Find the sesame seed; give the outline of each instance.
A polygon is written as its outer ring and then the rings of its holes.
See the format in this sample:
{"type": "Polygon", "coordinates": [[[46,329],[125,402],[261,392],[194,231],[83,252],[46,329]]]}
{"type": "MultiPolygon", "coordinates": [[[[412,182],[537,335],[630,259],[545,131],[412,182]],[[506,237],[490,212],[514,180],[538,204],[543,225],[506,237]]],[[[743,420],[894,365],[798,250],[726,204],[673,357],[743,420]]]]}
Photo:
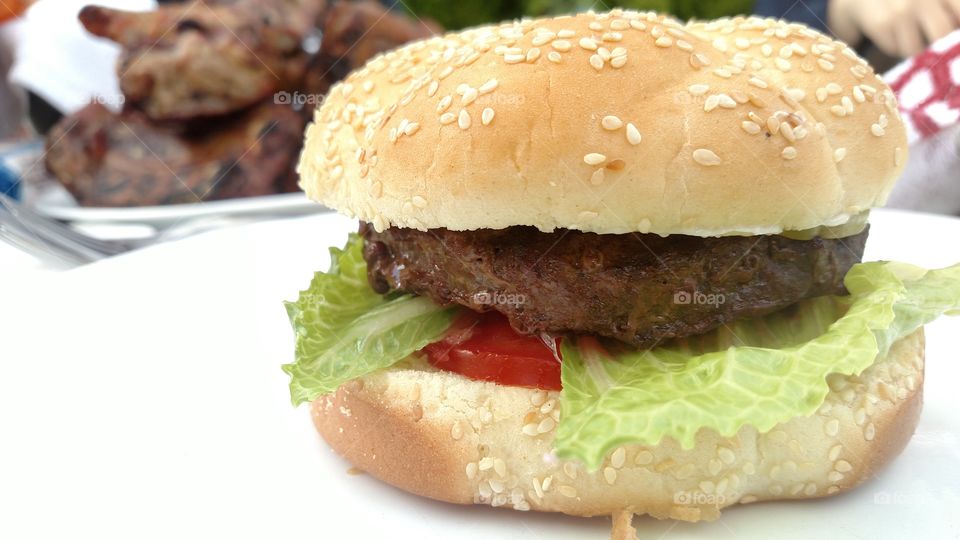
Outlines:
{"type": "Polygon", "coordinates": [[[556,51],[552,51],[547,54],[547,59],[552,62],[555,63],[559,63],[561,60],[561,54],[556,51]]]}
{"type": "Polygon", "coordinates": [[[367,93],[371,92],[374,87],[374,84],[372,80],[367,80],[363,83],[362,88],[367,93]]]}
{"type": "Polygon", "coordinates": [[[717,95],[719,107],[730,109],[736,108],[737,102],[727,94],[722,93],[717,95]]]}
{"type": "Polygon", "coordinates": [[[764,89],[768,88],[768,84],[763,80],[757,77],[751,77],[748,82],[752,85],[759,88],[764,89]]]}
{"type": "Polygon", "coordinates": [[[416,195],[412,197],[411,201],[413,205],[419,208],[424,208],[427,206],[427,202],[423,197],[416,195]]]}
{"type": "Polygon", "coordinates": [[[419,123],[414,122],[407,124],[404,130],[404,134],[408,136],[413,135],[419,129],[420,125],[419,123]]]}
{"type": "Polygon", "coordinates": [[[706,66],[710,65],[710,59],[705,55],[701,53],[693,53],[690,57],[690,63],[695,69],[699,69],[706,66]]]}
{"type": "Polygon", "coordinates": [[[601,35],[601,41],[612,42],[618,42],[622,41],[623,37],[622,33],[618,32],[607,32],[601,35]]]}
{"type": "Polygon", "coordinates": [[[591,51],[597,51],[598,45],[593,39],[584,37],[580,39],[578,43],[581,48],[591,51]]]}
{"type": "Polygon", "coordinates": [[[499,458],[494,458],[494,470],[498,476],[502,477],[506,477],[506,465],[503,459],[499,458]]]}
{"type": "Polygon", "coordinates": [[[534,489],[534,493],[536,494],[538,498],[543,498],[544,494],[540,481],[535,477],[531,479],[531,483],[534,489]]]}
{"type": "Polygon", "coordinates": [[[590,56],[589,62],[592,67],[598,71],[602,70],[604,63],[603,59],[597,54],[595,54],[590,56]]]}
{"type": "Polygon", "coordinates": [[[494,118],[495,114],[494,109],[487,107],[482,111],[481,118],[482,125],[486,126],[490,124],[494,118]]]}
{"type": "Polygon", "coordinates": [[[827,435],[832,437],[837,435],[839,432],[839,420],[835,419],[832,419],[826,423],[825,428],[825,432],[827,435]]]}
{"type": "Polygon", "coordinates": [[[602,154],[598,153],[589,153],[584,156],[584,162],[589,165],[593,166],[598,165],[606,161],[606,156],[602,154]]]}
{"type": "Polygon", "coordinates": [[[627,53],[627,49],[623,47],[615,47],[611,53],[612,57],[614,57],[625,56],[627,53]]]}
{"type": "Polygon", "coordinates": [[[828,475],[827,477],[829,481],[834,482],[838,482],[843,479],[844,475],[842,473],[835,471],[831,471],[828,475]]]}
{"type": "Polygon", "coordinates": [[[822,58],[818,58],[817,62],[821,69],[828,72],[832,72],[834,69],[834,64],[828,60],[822,58]]]}
{"type": "Polygon", "coordinates": [[[451,437],[455,440],[460,440],[463,435],[463,429],[461,424],[459,420],[458,420],[453,423],[451,430],[451,437]]]}
{"type": "Polygon", "coordinates": [[[830,112],[834,115],[839,117],[843,117],[847,114],[846,110],[840,105],[834,105],[830,107],[830,112]]]}
{"type": "Polygon", "coordinates": [[[601,122],[602,127],[607,130],[617,130],[623,126],[623,122],[617,116],[610,115],[602,117],[601,122]]]}
{"type": "Polygon", "coordinates": [[[427,94],[429,97],[433,97],[436,93],[438,91],[439,85],[439,81],[435,80],[432,80],[429,86],[427,94]]]}
{"type": "Polygon", "coordinates": [[[525,61],[525,56],[521,54],[508,54],[504,56],[504,61],[509,64],[513,64],[520,63],[525,61]]]}
{"type": "Polygon", "coordinates": [[[462,109],[459,113],[458,120],[458,125],[463,131],[469,128],[471,124],[471,119],[469,114],[466,109],[462,109]]]}
{"type": "Polygon", "coordinates": [[[574,498],[577,496],[577,492],[575,488],[571,486],[563,485],[558,488],[559,493],[569,498],[574,498]]]}
{"type": "Polygon", "coordinates": [[[557,35],[551,32],[545,32],[537,35],[533,38],[532,43],[535,46],[541,46],[546,44],[554,40],[557,35]]]}
{"type": "Polygon", "coordinates": [[[796,142],[797,138],[791,125],[786,122],[782,122],[780,126],[780,131],[783,136],[790,142],[796,142]]]}
{"type": "Polygon", "coordinates": [[[462,94],[461,104],[465,106],[470,104],[476,100],[479,95],[478,89],[473,88],[469,88],[462,94]]]}
{"type": "Polygon", "coordinates": [[[688,90],[692,96],[700,96],[706,93],[709,89],[709,85],[705,84],[696,84],[688,86],[688,90]]]}
{"type": "Polygon", "coordinates": [[[726,40],[721,37],[719,37],[713,40],[712,44],[714,48],[721,52],[727,52],[728,48],[726,40]]]}
{"type": "Polygon", "coordinates": [[[695,150],[693,153],[693,159],[702,166],[715,166],[721,164],[721,159],[713,152],[710,150],[701,148],[695,150]]]}
{"type": "Polygon", "coordinates": [[[763,44],[761,47],[761,52],[765,57],[769,57],[772,55],[773,49],[771,45],[769,44],[763,44]]]}
{"type": "Polygon", "coordinates": [[[542,486],[543,491],[545,492],[549,491],[550,488],[554,477],[552,475],[548,475],[543,479],[542,486]]]}
{"type": "Polygon", "coordinates": [[[735,46],[740,49],[745,49],[749,48],[750,44],[749,40],[741,37],[742,38],[736,38],[735,41],[735,46]]]}
{"type": "Polygon", "coordinates": [[[848,472],[852,470],[852,465],[848,462],[844,460],[838,460],[834,466],[835,470],[839,472],[848,472]]]}
{"type": "Polygon", "coordinates": [[[603,30],[603,26],[599,22],[593,21],[595,22],[591,22],[588,26],[588,28],[595,31],[599,31],[603,30]]]}
{"type": "Polygon", "coordinates": [[[741,124],[742,129],[746,132],[752,135],[760,134],[761,128],[757,123],[747,120],[749,121],[743,121],[741,124]]]}
{"type": "Polygon", "coordinates": [[[849,114],[853,114],[854,108],[853,101],[847,96],[843,96],[841,99],[841,104],[845,110],[849,114]]]}
{"type": "Polygon", "coordinates": [[[776,67],[780,70],[786,72],[790,70],[792,66],[791,67],[791,62],[783,58],[777,57],[774,62],[776,67]]]}
{"type": "Polygon", "coordinates": [[[441,113],[447,110],[450,106],[452,102],[452,96],[446,94],[439,102],[437,108],[437,113],[441,113]]]}
{"type": "Polygon", "coordinates": [[[714,94],[707,97],[704,103],[704,112],[710,112],[715,109],[719,106],[719,99],[718,95],[714,94]]]}
{"type": "Polygon", "coordinates": [[[877,123],[871,125],[871,132],[874,136],[878,137],[882,137],[885,133],[885,129],[882,127],[877,123]]]}
{"type": "Polygon", "coordinates": [[[722,467],[722,464],[719,459],[711,459],[708,463],[708,472],[713,476],[718,475],[722,467]]]}
{"type": "Polygon", "coordinates": [[[627,139],[630,144],[635,146],[641,143],[642,137],[639,131],[633,123],[628,123],[626,129],[626,135],[627,139]]]}
{"type": "Polygon", "coordinates": [[[618,447],[612,454],[610,460],[611,466],[617,469],[623,468],[626,458],[626,450],[622,447],[618,447]]]}
{"type": "Polygon", "coordinates": [[[874,423],[869,423],[866,428],[864,432],[864,437],[866,441],[871,441],[875,438],[876,430],[874,423]]]}
{"type": "Polygon", "coordinates": [[[472,480],[476,477],[478,469],[477,464],[473,462],[469,462],[466,466],[465,472],[468,479],[472,480]]]}
{"type": "Polygon", "coordinates": [[[532,48],[527,51],[526,58],[527,63],[533,63],[540,57],[541,51],[539,48],[532,48]]]}
{"type": "Polygon", "coordinates": [[[651,35],[655,38],[658,38],[664,35],[664,33],[663,29],[659,26],[654,26],[651,31],[651,35]]]}
{"type": "Polygon", "coordinates": [[[490,487],[493,492],[499,494],[504,492],[505,486],[501,481],[494,479],[489,479],[488,482],[490,487]]]}
{"type": "Polygon", "coordinates": [[[611,66],[616,69],[623,67],[627,62],[627,55],[622,55],[620,56],[614,56],[610,61],[611,66]]]}
{"type": "Polygon", "coordinates": [[[617,477],[617,472],[614,468],[610,467],[606,467],[603,471],[603,475],[605,480],[609,485],[613,485],[616,481],[617,477]]]}
{"type": "Polygon", "coordinates": [[[634,461],[636,465],[644,466],[652,463],[653,459],[653,455],[650,451],[646,450],[641,450],[636,456],[634,461]]]}
{"type": "Polygon", "coordinates": [[[667,36],[662,36],[654,41],[657,47],[666,48],[673,46],[673,39],[667,36]]]}
{"type": "Polygon", "coordinates": [[[859,103],[863,103],[867,100],[863,90],[858,86],[853,87],[853,95],[855,100],[859,103]]]}
{"type": "Polygon", "coordinates": [[[529,436],[537,436],[538,434],[537,428],[537,424],[533,423],[525,424],[522,429],[522,433],[529,436]]]}
{"type": "Polygon", "coordinates": [[[610,22],[610,28],[614,30],[625,30],[629,28],[630,24],[626,20],[622,19],[616,19],[610,22]]]}
{"type": "Polygon", "coordinates": [[[549,417],[544,419],[538,424],[537,429],[538,433],[547,433],[553,430],[556,426],[556,421],[549,417]]]}
{"type": "Polygon", "coordinates": [[[692,44],[687,41],[682,39],[678,39],[675,44],[678,48],[686,52],[691,52],[694,48],[692,44]]]}
{"type": "Polygon", "coordinates": [[[602,184],[605,178],[605,172],[604,168],[597,169],[591,174],[590,181],[592,185],[598,185],[602,184]]]}
{"type": "Polygon", "coordinates": [[[723,78],[728,78],[732,77],[732,73],[729,69],[725,68],[718,68],[714,70],[714,74],[723,78]]]}
{"type": "Polygon", "coordinates": [[[494,465],[493,458],[489,457],[483,457],[479,462],[479,470],[484,471],[492,469],[494,465]]]}
{"type": "Polygon", "coordinates": [[[575,465],[571,462],[565,462],[563,466],[563,472],[571,479],[577,479],[577,469],[575,465]]]}
{"type": "Polygon", "coordinates": [[[785,159],[791,160],[797,158],[797,151],[795,147],[791,146],[788,146],[783,149],[781,156],[785,159]]]}
{"type": "Polygon", "coordinates": [[[491,79],[480,86],[478,90],[480,94],[486,94],[491,92],[498,87],[498,83],[497,79],[491,79]]]}
{"type": "Polygon", "coordinates": [[[605,47],[601,47],[597,50],[597,54],[605,61],[609,61],[612,56],[610,50],[605,47]]]}
{"type": "Polygon", "coordinates": [[[632,19],[630,23],[631,28],[638,30],[643,31],[646,29],[646,25],[641,21],[636,19],[632,19]]]}
{"type": "Polygon", "coordinates": [[[551,47],[558,51],[565,52],[570,50],[572,46],[570,42],[566,40],[556,40],[551,43],[551,47]]]}

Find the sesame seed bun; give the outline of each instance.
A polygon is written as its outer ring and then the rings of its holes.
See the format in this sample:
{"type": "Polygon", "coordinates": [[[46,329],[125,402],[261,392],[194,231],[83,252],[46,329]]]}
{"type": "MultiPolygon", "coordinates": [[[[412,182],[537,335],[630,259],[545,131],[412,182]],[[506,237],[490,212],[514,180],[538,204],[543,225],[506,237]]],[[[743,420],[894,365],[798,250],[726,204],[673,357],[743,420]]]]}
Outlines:
{"type": "Polygon", "coordinates": [[[907,157],[905,131],[891,90],[852,49],[806,27],[768,19],[740,18],[684,25],[656,15],[615,10],[609,13],[529,20],[468,30],[414,43],[379,56],[335,86],[315,114],[300,163],[301,185],[311,198],[382,229],[389,226],[465,230],[530,225],[544,231],[565,228],[602,233],[645,232],[694,235],[763,234],[841,224],[865,210],[883,204],[907,157]]]}
{"type": "Polygon", "coordinates": [[[312,414],[317,429],[333,448],[351,462],[381,480],[418,495],[458,504],[480,504],[589,516],[627,512],[691,521],[715,519],[723,506],[764,500],[818,498],[845,491],[869,478],[902,451],[915,430],[922,403],[924,339],[922,329],[895,343],[886,357],[880,359],[857,377],[830,376],[831,391],[816,414],[790,420],[763,434],[748,426],[729,438],[701,429],[693,449],[685,451],[670,439],[655,446],[628,445],[611,453],[597,472],[589,473],[580,465],[551,457],[552,430],[559,416],[558,393],[473,381],[449,372],[391,369],[357,379],[313,403],[312,414]]]}

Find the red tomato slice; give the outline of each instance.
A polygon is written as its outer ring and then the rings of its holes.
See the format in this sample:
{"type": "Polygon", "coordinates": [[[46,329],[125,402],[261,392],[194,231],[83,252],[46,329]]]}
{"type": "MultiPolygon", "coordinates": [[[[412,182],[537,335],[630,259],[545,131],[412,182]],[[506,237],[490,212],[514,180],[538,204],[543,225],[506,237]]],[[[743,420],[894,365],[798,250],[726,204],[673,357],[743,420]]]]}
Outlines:
{"type": "Polygon", "coordinates": [[[538,336],[521,335],[514,330],[505,317],[495,312],[482,313],[464,312],[458,319],[444,340],[427,346],[423,349],[427,354],[429,362],[437,368],[457,373],[472,379],[495,382],[504,385],[530,387],[552,390],[561,390],[559,351],[559,337],[556,341],[557,354],[538,336]]]}

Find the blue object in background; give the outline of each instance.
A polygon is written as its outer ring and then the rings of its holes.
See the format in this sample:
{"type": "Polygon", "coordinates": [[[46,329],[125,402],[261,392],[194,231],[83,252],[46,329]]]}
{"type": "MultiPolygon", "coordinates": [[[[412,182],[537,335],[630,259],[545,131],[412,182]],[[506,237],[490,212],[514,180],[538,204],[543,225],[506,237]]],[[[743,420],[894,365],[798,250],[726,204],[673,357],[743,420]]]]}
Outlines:
{"type": "Polygon", "coordinates": [[[20,182],[18,176],[5,165],[4,163],[0,162],[0,192],[14,199],[20,200],[20,182]]]}

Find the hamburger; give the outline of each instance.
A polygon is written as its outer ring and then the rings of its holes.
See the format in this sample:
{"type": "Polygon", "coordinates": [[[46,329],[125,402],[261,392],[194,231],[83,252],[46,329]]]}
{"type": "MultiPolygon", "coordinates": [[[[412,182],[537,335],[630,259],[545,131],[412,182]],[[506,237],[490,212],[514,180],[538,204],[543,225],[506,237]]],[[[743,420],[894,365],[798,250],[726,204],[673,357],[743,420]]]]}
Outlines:
{"type": "Polygon", "coordinates": [[[380,55],[333,88],[309,127],[299,169],[302,187],[310,197],[359,221],[358,231],[287,309],[294,328],[296,360],[285,366],[294,404],[310,403],[314,425],[332,448],[369,474],[409,492],[442,501],[591,516],[614,515],[621,530],[634,514],[692,521],[715,519],[723,507],[765,500],[825,497],[851,489],[892,460],[909,441],[921,412],[923,379],[923,324],[960,306],[960,267],[929,271],[899,262],[861,263],[870,209],[882,205],[905,162],[907,143],[894,95],[851,48],[803,26],[769,19],[741,18],[683,24],[658,14],[618,11],[516,21],[439,36],[380,55]]]}

